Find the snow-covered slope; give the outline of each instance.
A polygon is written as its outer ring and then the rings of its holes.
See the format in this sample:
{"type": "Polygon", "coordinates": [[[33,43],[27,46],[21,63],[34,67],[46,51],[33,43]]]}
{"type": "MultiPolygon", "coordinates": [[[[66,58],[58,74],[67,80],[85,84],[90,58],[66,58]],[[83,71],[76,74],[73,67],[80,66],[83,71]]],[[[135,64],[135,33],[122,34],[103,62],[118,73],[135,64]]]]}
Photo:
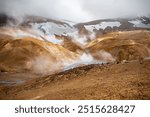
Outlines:
{"type": "Polygon", "coordinates": [[[58,24],[51,22],[47,22],[45,23],[31,23],[31,24],[34,29],[38,29],[42,31],[44,33],[50,35],[55,35],[53,34],[60,35],[68,33],[73,32],[74,32],[74,28],[69,25],[65,24],[58,24]]]}
{"type": "MultiPolygon", "coordinates": [[[[62,39],[65,36],[66,36],[67,39],[71,39],[72,42],[84,47],[88,42],[99,37],[100,37],[105,34],[110,32],[119,31],[141,29],[150,29],[150,18],[148,17],[143,17],[120,19],[111,19],[97,20],[89,22],[79,23],[77,24],[73,22],[66,20],[58,20],[50,19],[42,17],[36,16],[26,16],[20,25],[24,27],[25,26],[27,26],[32,30],[36,31],[36,38],[39,37],[47,41],[51,42],[55,44],[60,44],[60,45],[64,44],[64,39],[62,39]],[[60,37],[58,40],[57,36],[59,36],[60,37]],[[62,36],[63,36],[62,38],[61,37],[62,36]]],[[[12,23],[10,23],[11,20],[14,24],[18,21],[14,19],[9,17],[8,18],[4,15],[3,14],[0,18],[0,25],[4,24],[5,20],[7,19],[12,26],[12,23]]],[[[17,36],[21,37],[27,34],[26,33],[20,32],[19,33],[18,31],[17,36]]],[[[35,34],[31,34],[31,36],[35,36],[35,34]]]]}
{"type": "Polygon", "coordinates": [[[150,23],[148,24],[143,23],[141,20],[137,19],[138,20],[134,20],[128,21],[133,24],[134,24],[134,27],[145,28],[149,28],[150,30],[150,23]]]}
{"type": "Polygon", "coordinates": [[[86,25],[85,28],[90,31],[93,32],[94,29],[99,30],[99,29],[103,29],[103,30],[107,28],[108,26],[112,28],[116,26],[117,27],[118,27],[122,24],[120,22],[116,21],[112,22],[102,22],[98,24],[94,25],[86,25]]]}
{"type": "Polygon", "coordinates": [[[29,22],[30,26],[35,30],[38,30],[41,34],[47,35],[46,37],[48,41],[50,41],[56,44],[60,44],[63,42],[59,40],[61,39],[57,39],[55,35],[61,36],[61,35],[69,37],[71,38],[73,42],[83,45],[87,44],[88,41],[92,40],[102,34],[114,31],[132,30],[139,29],[150,29],[150,18],[146,17],[139,17],[141,18],[125,19],[113,19],[97,20],[89,22],[84,23],[80,23],[76,24],[70,21],[65,20],[61,21],[56,21],[52,20],[37,22],[29,22]]]}

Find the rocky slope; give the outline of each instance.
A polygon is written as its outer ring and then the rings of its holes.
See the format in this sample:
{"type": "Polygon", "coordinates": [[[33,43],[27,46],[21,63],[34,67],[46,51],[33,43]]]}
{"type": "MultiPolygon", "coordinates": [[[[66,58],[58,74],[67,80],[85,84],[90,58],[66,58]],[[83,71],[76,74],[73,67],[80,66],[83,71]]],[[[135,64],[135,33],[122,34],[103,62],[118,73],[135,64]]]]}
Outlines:
{"type": "Polygon", "coordinates": [[[35,16],[26,16],[21,21],[5,15],[0,15],[0,89],[0,99],[149,99],[150,97],[149,67],[150,49],[150,19],[147,17],[124,19],[114,19],[98,20],[90,22],[77,24],[69,21],[61,20],[63,21],[49,19],[35,16]]]}
{"type": "Polygon", "coordinates": [[[102,99],[113,99],[117,100],[121,99],[132,100],[137,100],[150,99],[150,76],[149,78],[150,72],[150,60],[144,60],[142,64],[141,65],[139,61],[134,61],[122,64],[123,63],[117,64],[94,65],[91,65],[77,68],[57,74],[28,81],[26,83],[15,86],[11,84],[11,85],[7,86],[1,85],[0,88],[0,99],[34,99],[51,99],[66,100],[64,99],[71,100],[75,100],[73,99],[81,100],[88,99],[93,100],[93,99],[97,100],[102,99]]]}

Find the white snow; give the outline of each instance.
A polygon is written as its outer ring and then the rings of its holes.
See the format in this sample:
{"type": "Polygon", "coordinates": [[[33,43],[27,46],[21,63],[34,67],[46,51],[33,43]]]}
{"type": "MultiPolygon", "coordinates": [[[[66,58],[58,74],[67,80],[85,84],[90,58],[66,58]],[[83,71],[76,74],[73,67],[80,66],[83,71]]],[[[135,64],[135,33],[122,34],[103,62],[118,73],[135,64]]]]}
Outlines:
{"type": "Polygon", "coordinates": [[[100,28],[104,29],[108,26],[110,26],[112,28],[116,26],[118,27],[122,24],[121,23],[116,21],[117,22],[102,22],[100,28]]]}
{"type": "MultiPolygon", "coordinates": [[[[93,29],[97,29],[97,30],[101,29],[105,30],[104,29],[108,27],[108,26],[112,28],[114,27],[118,27],[122,24],[120,22],[116,21],[108,22],[107,20],[106,22],[104,21],[99,24],[93,25],[85,25],[85,27],[88,31],[92,32],[92,33],[87,36],[88,35],[79,35],[78,30],[79,29],[76,29],[73,25],[75,24],[71,24],[70,21],[66,22],[70,25],[64,24],[57,24],[52,22],[40,23],[31,23],[33,29],[38,31],[38,34],[45,38],[47,40],[55,44],[60,44],[64,41],[55,38],[55,34],[60,36],[62,35],[71,37],[72,41],[82,45],[86,45],[88,41],[88,39],[93,40],[91,39],[95,39],[95,34],[93,32],[93,29]]],[[[144,24],[139,20],[135,20],[133,21],[129,21],[129,22],[134,24],[135,27],[139,27],[150,28],[150,24],[146,25],[144,24]]],[[[25,36],[21,32],[20,35],[17,36],[25,36]]]]}
{"type": "Polygon", "coordinates": [[[46,22],[48,23],[33,23],[35,24],[31,23],[32,27],[32,28],[40,30],[41,28],[41,32],[42,31],[46,34],[55,35],[53,34],[61,35],[67,33],[75,31],[73,30],[75,29],[71,27],[66,24],[62,25],[50,22],[46,22]]]}
{"type": "Polygon", "coordinates": [[[148,28],[150,28],[150,24],[146,24],[148,25],[142,23],[142,21],[140,20],[131,20],[133,21],[128,21],[133,24],[134,24],[134,28],[135,27],[148,28]]]}
{"type": "Polygon", "coordinates": [[[93,29],[95,29],[99,30],[100,28],[100,24],[96,24],[98,25],[89,25],[85,26],[86,30],[91,31],[89,32],[93,32],[93,29]]]}
{"type": "MultiPolygon", "coordinates": [[[[62,43],[62,41],[55,38],[54,36],[55,34],[58,35],[62,35],[71,37],[73,42],[76,42],[82,45],[86,45],[89,38],[90,40],[95,39],[95,33],[92,33],[88,35],[88,37],[87,39],[87,35],[79,35],[78,31],[75,27],[71,26],[69,26],[66,24],[60,25],[62,24],[58,24],[51,22],[48,22],[44,23],[31,23],[33,29],[40,31],[43,35],[48,35],[50,36],[46,36],[46,40],[47,40],[54,43],[54,44],[58,44],[62,43]]],[[[86,29],[92,32],[93,32],[93,29],[95,29],[99,30],[101,27],[101,29],[105,29],[108,25],[109,26],[113,28],[115,26],[119,26],[121,25],[120,22],[102,22],[102,23],[95,25],[91,25],[85,26],[86,29]]]]}
{"type": "Polygon", "coordinates": [[[121,25],[120,22],[114,21],[116,22],[101,22],[100,24],[94,25],[89,25],[85,26],[86,29],[92,32],[93,32],[93,29],[97,29],[97,30],[101,29],[105,30],[104,29],[109,26],[112,28],[116,26],[117,27],[119,27],[121,25]]]}

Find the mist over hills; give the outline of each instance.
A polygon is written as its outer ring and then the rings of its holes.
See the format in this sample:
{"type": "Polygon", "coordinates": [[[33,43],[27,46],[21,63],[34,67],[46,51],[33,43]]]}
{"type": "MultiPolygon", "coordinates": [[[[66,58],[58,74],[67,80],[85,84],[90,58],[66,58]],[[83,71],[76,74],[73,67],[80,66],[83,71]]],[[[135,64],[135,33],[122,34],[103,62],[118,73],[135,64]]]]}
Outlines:
{"type": "Polygon", "coordinates": [[[45,17],[53,19],[64,19],[76,22],[84,22],[91,21],[99,19],[106,19],[123,18],[147,16],[149,15],[150,17],[150,11],[149,7],[150,1],[148,0],[120,0],[93,0],[71,0],[73,1],[67,0],[41,0],[43,1],[37,0],[10,0],[1,0],[0,3],[0,13],[4,13],[10,16],[17,17],[21,18],[27,15],[32,16],[38,16],[45,17]]]}
{"type": "MultiPolygon", "coordinates": [[[[10,63],[6,63],[10,60],[5,60],[5,58],[11,58],[11,54],[8,55],[5,53],[11,53],[11,48],[9,52],[6,51],[9,45],[9,48],[15,47],[14,55],[20,58],[22,64],[22,58],[26,58],[30,52],[35,52],[39,49],[33,45],[26,55],[26,57],[21,55],[20,57],[15,54],[19,52],[22,47],[24,53],[28,49],[28,45],[25,47],[23,43],[29,43],[30,46],[30,40],[36,40],[32,43],[38,43],[39,47],[45,49],[49,48],[47,55],[42,53],[38,55],[39,52],[37,52],[36,56],[45,56],[56,56],[52,58],[54,58],[59,65],[58,70],[67,69],[86,64],[100,63],[120,61],[127,60],[136,60],[140,58],[144,58],[149,57],[149,45],[144,46],[146,44],[150,44],[144,40],[149,38],[150,18],[145,16],[141,17],[131,18],[126,19],[124,18],[111,19],[97,20],[92,21],[83,23],[76,23],[66,20],[58,20],[46,18],[39,16],[24,16],[21,20],[14,17],[2,14],[0,16],[1,33],[0,31],[1,37],[1,42],[3,43],[1,47],[1,58],[3,58],[1,61],[1,69],[9,71],[9,67],[10,63]],[[130,57],[130,49],[134,50],[136,54],[130,57]],[[56,48],[59,48],[59,52],[56,53],[56,48]],[[19,45],[15,44],[16,42],[21,44],[19,45]],[[68,63],[66,62],[71,60],[72,62],[68,63]],[[127,35],[131,35],[129,39],[127,35]],[[4,38],[8,38],[6,42],[4,38]],[[20,46],[21,48],[16,47],[14,46],[20,46]],[[4,63],[9,64],[5,65],[4,63]],[[121,38],[125,38],[124,40],[121,38]],[[52,49],[54,45],[54,49],[52,49]],[[10,40],[13,39],[13,41],[10,40]],[[63,59],[63,61],[60,60],[63,59]]],[[[23,69],[30,68],[28,69],[33,69],[34,66],[27,64],[29,63],[33,64],[30,60],[26,59],[23,69]]],[[[34,54],[30,54],[34,56],[29,57],[33,60],[35,59],[34,54]]],[[[17,63],[13,66],[18,66],[17,70],[19,71],[20,68],[17,63]]],[[[48,67],[43,66],[44,70],[48,67]]],[[[16,61],[16,59],[13,60],[16,61]]]]}
{"type": "Polygon", "coordinates": [[[76,22],[65,19],[64,21],[57,18],[47,18],[43,16],[33,15],[25,15],[18,17],[6,14],[0,14],[0,90],[1,92],[0,99],[85,99],[86,95],[88,99],[150,99],[149,85],[150,83],[149,77],[150,51],[150,19],[149,15],[142,16],[138,17],[122,18],[95,19],[87,22],[76,22]],[[139,93],[139,88],[144,91],[139,93]],[[12,87],[16,87],[14,91],[12,87]],[[82,86],[84,82],[86,85],[82,86]]]}

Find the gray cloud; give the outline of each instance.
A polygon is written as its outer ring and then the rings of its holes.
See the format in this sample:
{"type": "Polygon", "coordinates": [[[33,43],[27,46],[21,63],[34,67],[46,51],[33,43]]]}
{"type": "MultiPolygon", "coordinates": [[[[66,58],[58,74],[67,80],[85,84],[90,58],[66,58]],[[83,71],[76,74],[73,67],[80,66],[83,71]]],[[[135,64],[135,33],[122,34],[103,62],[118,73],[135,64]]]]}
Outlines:
{"type": "Polygon", "coordinates": [[[150,15],[150,11],[149,7],[150,3],[150,0],[0,0],[0,12],[4,12],[10,15],[16,16],[33,15],[37,15],[51,18],[66,19],[79,22],[80,21],[87,21],[95,19],[112,18],[137,16],[150,15]]]}
{"type": "Polygon", "coordinates": [[[108,18],[125,17],[131,17],[138,16],[149,15],[150,13],[149,4],[150,6],[150,0],[88,0],[86,3],[85,0],[82,0],[82,6],[84,9],[85,10],[91,14],[95,18],[108,18]]]}

